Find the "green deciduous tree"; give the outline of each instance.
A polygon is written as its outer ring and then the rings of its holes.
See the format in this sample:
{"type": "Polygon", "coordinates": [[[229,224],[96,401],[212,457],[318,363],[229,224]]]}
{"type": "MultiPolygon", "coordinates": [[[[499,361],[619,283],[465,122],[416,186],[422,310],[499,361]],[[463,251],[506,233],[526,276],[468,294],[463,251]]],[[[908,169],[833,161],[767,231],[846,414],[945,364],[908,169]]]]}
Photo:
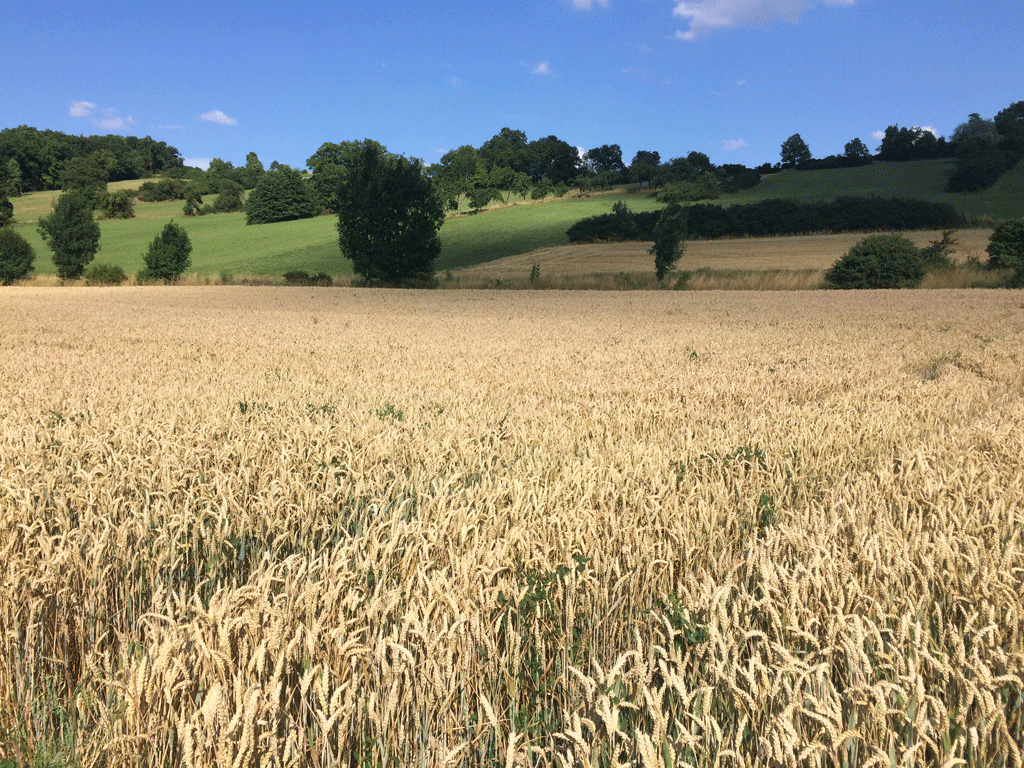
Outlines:
{"type": "Polygon", "coordinates": [[[869,149],[860,138],[854,138],[844,146],[844,157],[852,164],[857,164],[869,162],[871,157],[869,149]]]}
{"type": "Polygon", "coordinates": [[[354,157],[337,192],[339,242],[343,255],[352,260],[354,271],[365,278],[369,284],[401,286],[427,285],[433,281],[434,264],[441,247],[438,231],[444,219],[443,206],[419,160],[391,154],[375,142],[365,142],[354,157]]]}
{"type": "Polygon", "coordinates": [[[925,274],[925,267],[921,252],[909,239],[899,234],[872,235],[859,241],[825,273],[825,279],[833,287],[843,289],[885,289],[918,287],[925,274]]]}
{"type": "Polygon", "coordinates": [[[798,133],[788,138],[781,146],[781,159],[783,166],[792,167],[797,167],[811,160],[812,156],[811,152],[807,145],[798,133]]]}
{"type": "Polygon", "coordinates": [[[989,255],[988,266],[992,268],[1009,268],[1013,270],[1011,281],[1015,287],[1024,287],[1024,219],[1001,222],[994,230],[986,250],[989,255]]]}
{"type": "Polygon", "coordinates": [[[650,252],[654,256],[657,281],[661,282],[674,267],[682,255],[685,246],[686,220],[686,215],[681,207],[674,205],[663,210],[655,226],[654,232],[655,240],[650,252]]]}
{"type": "Polygon", "coordinates": [[[166,224],[162,231],[152,240],[144,257],[145,267],[139,274],[140,280],[177,280],[191,265],[190,255],[192,246],[189,236],[181,226],[176,224],[172,220],[166,224]]]}
{"type": "Polygon", "coordinates": [[[9,228],[1,228],[0,233],[0,283],[8,285],[28,275],[32,270],[35,254],[31,246],[16,230],[9,228]]]}
{"type": "Polygon", "coordinates": [[[100,247],[100,228],[93,216],[92,201],[81,191],[74,190],[61,194],[55,203],[53,212],[48,216],[39,219],[39,231],[53,252],[53,260],[60,279],[76,279],[81,276],[87,264],[92,261],[100,247]]]}
{"type": "Polygon", "coordinates": [[[487,141],[480,147],[479,154],[486,164],[488,170],[499,167],[506,167],[518,172],[525,172],[528,166],[527,137],[525,132],[504,127],[500,132],[487,141]]]}
{"type": "Polygon", "coordinates": [[[245,204],[246,224],[262,224],[313,217],[317,213],[310,185],[299,171],[286,166],[279,166],[277,169],[263,173],[249,194],[245,204]]]}
{"type": "Polygon", "coordinates": [[[656,151],[647,151],[641,150],[636,153],[629,167],[629,173],[631,181],[642,184],[646,181],[649,185],[659,169],[660,162],[660,153],[656,151]]]}

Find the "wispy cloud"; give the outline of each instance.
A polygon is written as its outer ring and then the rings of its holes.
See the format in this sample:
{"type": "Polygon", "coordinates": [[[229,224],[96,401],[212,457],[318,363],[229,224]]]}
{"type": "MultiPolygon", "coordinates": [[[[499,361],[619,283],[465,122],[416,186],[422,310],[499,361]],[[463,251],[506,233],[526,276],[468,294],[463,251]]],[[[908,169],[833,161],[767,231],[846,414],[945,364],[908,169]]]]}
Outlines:
{"type": "MultiPolygon", "coordinates": [[[[722,29],[740,26],[755,26],[770,27],[780,21],[797,22],[802,14],[815,4],[804,0],[681,0],[675,5],[673,16],[688,19],[689,30],[676,32],[676,39],[693,40],[722,29]]],[[[848,6],[854,4],[856,0],[821,0],[827,6],[848,6]]]]}
{"type": "Polygon", "coordinates": [[[728,139],[723,141],[723,149],[727,151],[732,151],[741,149],[747,146],[747,142],[742,139],[728,139]]]}
{"type": "Polygon", "coordinates": [[[130,116],[123,118],[118,114],[119,110],[112,108],[97,109],[97,103],[81,100],[73,101],[69,109],[69,115],[78,118],[89,118],[90,123],[99,128],[110,131],[119,130],[127,126],[135,125],[135,120],[130,116]]]}
{"type": "Polygon", "coordinates": [[[184,158],[182,162],[186,166],[199,168],[203,170],[207,170],[212,159],[213,158],[184,158]]]}
{"type": "Polygon", "coordinates": [[[69,110],[69,115],[73,117],[85,117],[93,113],[97,106],[95,103],[87,101],[73,101],[69,110]]]}
{"type": "Polygon", "coordinates": [[[531,70],[532,74],[546,76],[554,74],[548,61],[542,61],[531,70]]]}
{"type": "Polygon", "coordinates": [[[873,139],[879,141],[883,140],[885,137],[885,130],[876,130],[870,134],[873,139]]]}
{"type": "Polygon", "coordinates": [[[200,119],[206,121],[213,122],[225,125],[237,125],[237,119],[230,117],[220,110],[212,110],[200,115],[200,119]]]}
{"type": "Polygon", "coordinates": [[[608,7],[609,4],[608,0],[571,0],[573,8],[580,10],[590,10],[595,4],[603,7],[608,7]]]}

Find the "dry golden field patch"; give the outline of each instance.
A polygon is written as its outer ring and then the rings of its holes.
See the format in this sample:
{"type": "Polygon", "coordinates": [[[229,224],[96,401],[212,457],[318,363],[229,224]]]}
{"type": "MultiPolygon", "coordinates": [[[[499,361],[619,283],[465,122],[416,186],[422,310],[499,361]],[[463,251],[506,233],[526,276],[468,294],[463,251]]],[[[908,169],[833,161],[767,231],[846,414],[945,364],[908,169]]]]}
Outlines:
{"type": "Polygon", "coordinates": [[[746,292],[425,292],[216,287],[4,289],[0,305],[0,762],[97,766],[766,766],[1021,765],[1024,734],[1024,296],[1020,291],[746,292]]]}
{"type": "MultiPolygon", "coordinates": [[[[692,289],[738,288],[752,290],[800,290],[820,287],[825,271],[857,242],[867,236],[862,233],[687,241],[684,254],[677,265],[679,271],[704,270],[712,274],[694,275],[687,286],[692,289]]],[[[568,281],[568,286],[580,285],[589,277],[595,286],[615,287],[614,276],[625,274],[647,280],[645,286],[654,287],[654,268],[649,241],[570,245],[546,248],[461,269],[453,273],[463,285],[480,284],[496,280],[521,284],[527,283],[533,264],[538,265],[542,280],[568,281]]],[[[954,236],[958,240],[952,257],[962,263],[973,257],[983,262],[989,257],[985,250],[992,232],[991,228],[958,230],[954,236]]],[[[904,234],[921,248],[942,237],[942,231],[909,231],[904,234]]],[[[925,287],[947,287],[930,276],[931,284],[926,280],[925,287]]]]}

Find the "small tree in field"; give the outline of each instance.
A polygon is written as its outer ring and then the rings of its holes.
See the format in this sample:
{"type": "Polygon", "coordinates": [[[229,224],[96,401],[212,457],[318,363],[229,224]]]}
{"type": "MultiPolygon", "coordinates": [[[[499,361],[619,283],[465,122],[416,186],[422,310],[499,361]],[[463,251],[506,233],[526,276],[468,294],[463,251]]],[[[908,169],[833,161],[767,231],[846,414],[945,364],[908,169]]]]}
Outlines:
{"type": "Polygon", "coordinates": [[[1024,287],[1024,219],[1002,222],[995,228],[986,249],[989,256],[987,265],[991,268],[1009,268],[1014,271],[1010,282],[1016,287],[1024,287]]]}
{"type": "Polygon", "coordinates": [[[924,277],[926,269],[921,251],[902,234],[885,234],[866,237],[857,243],[825,273],[825,279],[831,287],[843,289],[881,289],[918,287],[924,277]]]}
{"type": "Polygon", "coordinates": [[[0,228],[0,284],[11,285],[14,281],[27,276],[32,269],[34,260],[34,252],[31,246],[18,232],[10,228],[0,228]]]}
{"type": "Polygon", "coordinates": [[[793,167],[797,167],[811,160],[812,155],[807,145],[799,134],[794,134],[785,141],[781,147],[781,159],[784,166],[793,167]]]}
{"type": "Polygon", "coordinates": [[[38,226],[43,239],[48,243],[53,252],[53,261],[60,279],[76,279],[81,277],[86,265],[93,260],[100,247],[100,228],[94,218],[92,200],[79,190],[64,192],[57,200],[52,215],[40,218],[38,226]]]}
{"type": "Polygon", "coordinates": [[[684,238],[686,229],[686,217],[681,207],[676,204],[663,210],[655,226],[654,232],[655,240],[650,252],[655,258],[656,278],[661,283],[678,261],[682,254],[685,246],[684,238]]]}
{"type": "Polygon", "coordinates": [[[144,258],[146,266],[139,274],[139,280],[160,280],[175,281],[191,266],[190,256],[192,245],[186,231],[171,220],[156,238],[152,241],[144,258]]]}

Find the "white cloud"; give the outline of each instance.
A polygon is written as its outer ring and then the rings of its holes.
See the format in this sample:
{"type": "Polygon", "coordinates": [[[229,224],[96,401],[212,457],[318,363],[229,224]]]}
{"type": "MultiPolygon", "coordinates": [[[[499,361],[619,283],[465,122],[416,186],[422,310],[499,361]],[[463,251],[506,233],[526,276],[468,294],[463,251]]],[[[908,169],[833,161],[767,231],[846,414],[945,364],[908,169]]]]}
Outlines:
{"type": "Polygon", "coordinates": [[[885,132],[881,130],[876,130],[870,134],[873,139],[877,141],[882,141],[885,137],[885,132]]]}
{"type": "Polygon", "coordinates": [[[237,125],[237,119],[228,116],[220,110],[212,110],[199,116],[201,120],[213,122],[226,125],[237,125]]]}
{"type": "Polygon", "coordinates": [[[747,146],[747,141],[740,139],[730,139],[728,140],[723,140],[723,146],[724,150],[731,151],[743,148],[747,146]]]}
{"type": "Polygon", "coordinates": [[[553,74],[551,67],[548,61],[541,61],[536,67],[531,70],[533,74],[542,75],[549,75],[553,74]]]}
{"type": "Polygon", "coordinates": [[[609,5],[608,0],[571,0],[573,8],[580,10],[590,10],[595,4],[604,7],[608,7],[609,5]]]}
{"type": "Polygon", "coordinates": [[[936,138],[940,138],[939,133],[931,126],[914,126],[923,131],[932,133],[936,138]]]}
{"type": "Polygon", "coordinates": [[[89,115],[95,110],[97,106],[95,103],[86,101],[73,101],[69,110],[69,115],[73,117],[84,117],[89,115]]]}
{"type": "MultiPolygon", "coordinates": [[[[802,14],[815,4],[810,0],[678,0],[672,15],[689,20],[690,26],[687,31],[676,31],[676,39],[691,40],[721,29],[739,26],[761,26],[767,28],[779,21],[797,22],[802,14]]],[[[823,0],[824,4],[830,6],[852,6],[856,0],[823,0]]]]}
{"type": "Polygon", "coordinates": [[[73,101],[69,110],[69,115],[73,117],[88,117],[92,125],[107,131],[116,131],[128,126],[135,125],[135,120],[130,116],[126,118],[120,117],[116,108],[102,108],[97,115],[97,104],[89,101],[73,101]]]}
{"type": "Polygon", "coordinates": [[[184,158],[182,163],[186,166],[199,168],[203,170],[207,170],[212,159],[213,158],[184,158]]]}

